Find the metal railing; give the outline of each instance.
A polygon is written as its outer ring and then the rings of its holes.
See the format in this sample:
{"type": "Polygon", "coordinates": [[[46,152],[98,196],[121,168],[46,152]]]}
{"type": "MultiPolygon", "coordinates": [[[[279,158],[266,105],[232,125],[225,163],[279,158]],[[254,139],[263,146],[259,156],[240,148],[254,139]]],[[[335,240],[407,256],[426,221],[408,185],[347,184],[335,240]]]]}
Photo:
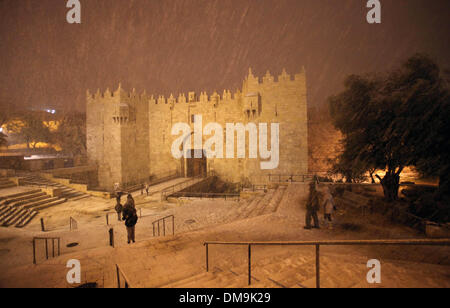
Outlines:
{"type": "Polygon", "coordinates": [[[162,182],[180,177],[180,172],[178,170],[172,171],[171,171],[151,176],[148,180],[144,181],[140,181],[125,183],[121,186],[123,186],[122,190],[127,192],[129,193],[135,191],[137,191],[143,189],[145,190],[145,183],[148,183],[150,187],[151,186],[156,185],[162,182]]]}
{"type": "Polygon", "coordinates": [[[70,231],[75,230],[79,229],[78,228],[78,223],[74,218],[70,217],[69,222],[70,227],[70,231]]]}
{"type": "Polygon", "coordinates": [[[45,241],[46,259],[47,261],[49,258],[48,241],[51,241],[52,245],[52,256],[54,259],[55,255],[55,242],[57,242],[57,256],[60,256],[60,238],[58,237],[53,238],[51,237],[45,238],[47,237],[34,237],[33,240],[33,264],[37,264],[36,261],[36,245],[37,241],[41,240],[45,241]]]}
{"type": "Polygon", "coordinates": [[[269,182],[281,183],[282,182],[288,182],[301,183],[310,181],[314,179],[314,175],[310,174],[269,174],[268,176],[269,178],[269,182]]]}
{"type": "Polygon", "coordinates": [[[168,196],[172,195],[173,194],[178,191],[182,190],[199,182],[198,180],[202,178],[202,176],[197,176],[192,178],[187,181],[182,182],[171,186],[166,188],[161,191],[161,200],[166,200],[168,196]]]}
{"type": "Polygon", "coordinates": [[[172,222],[172,235],[174,235],[175,224],[174,223],[174,215],[171,215],[164,217],[154,221],[153,223],[152,221],[153,233],[154,238],[156,234],[156,227],[154,226],[157,226],[157,233],[159,237],[161,235],[160,228],[160,222],[162,222],[163,226],[163,236],[167,235],[166,234],[166,222],[165,224],[166,219],[167,219],[171,218],[172,222]]]}
{"type": "Polygon", "coordinates": [[[173,197],[177,197],[175,198],[182,197],[190,197],[200,199],[217,199],[232,200],[236,200],[240,201],[240,194],[234,193],[236,194],[228,193],[204,193],[198,192],[200,193],[194,192],[176,192],[170,195],[173,197]]]}
{"type": "Polygon", "coordinates": [[[258,191],[263,190],[265,192],[267,192],[268,186],[269,185],[261,184],[252,184],[250,189],[254,192],[254,191],[258,191]]]}
{"type": "Polygon", "coordinates": [[[121,277],[123,278],[124,286],[124,288],[132,288],[131,284],[130,284],[129,280],[126,276],[121,269],[117,263],[116,266],[117,288],[121,288],[121,277]]]}
{"type": "Polygon", "coordinates": [[[450,239],[438,239],[434,240],[414,239],[409,240],[357,240],[313,241],[283,242],[218,242],[214,241],[206,242],[204,244],[206,251],[206,271],[209,272],[209,245],[225,245],[248,246],[248,285],[251,285],[251,256],[252,246],[315,246],[316,271],[315,269],[316,277],[316,287],[320,289],[320,246],[374,246],[378,245],[383,246],[413,246],[417,245],[426,246],[450,246],[450,239]]]}
{"type": "Polygon", "coordinates": [[[391,219],[396,222],[400,223],[405,224],[420,231],[420,232],[425,233],[426,229],[427,219],[420,217],[408,212],[406,209],[403,209],[398,206],[394,205],[391,214],[391,219]]]}

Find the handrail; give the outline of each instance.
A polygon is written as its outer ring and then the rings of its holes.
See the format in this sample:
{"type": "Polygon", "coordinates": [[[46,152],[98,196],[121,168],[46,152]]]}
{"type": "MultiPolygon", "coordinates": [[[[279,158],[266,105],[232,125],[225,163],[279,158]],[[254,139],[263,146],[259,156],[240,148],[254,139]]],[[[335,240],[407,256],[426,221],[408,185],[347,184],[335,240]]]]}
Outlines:
{"type": "MultiPolygon", "coordinates": [[[[158,184],[165,180],[176,178],[180,176],[180,174],[179,170],[176,170],[172,171],[166,172],[151,176],[148,181],[146,181],[150,186],[158,184]]],[[[122,190],[125,191],[129,192],[138,190],[143,186],[141,185],[145,185],[145,182],[139,182],[131,182],[122,184],[122,190]]]]}
{"type": "Polygon", "coordinates": [[[269,182],[278,182],[278,183],[283,182],[306,182],[314,179],[314,174],[269,174],[268,177],[269,178],[269,182]],[[300,179],[302,180],[294,180],[298,177],[302,178],[300,179]],[[278,181],[274,180],[278,178],[278,181]],[[282,180],[282,178],[286,178],[282,180]]]}
{"type": "Polygon", "coordinates": [[[121,282],[120,276],[122,276],[124,280],[124,286],[127,290],[127,288],[132,288],[131,284],[130,284],[129,280],[126,276],[122,270],[119,266],[120,265],[116,264],[116,268],[117,282],[117,288],[121,288],[121,282]]]}
{"type": "Polygon", "coordinates": [[[52,256],[54,259],[55,255],[55,241],[57,241],[58,247],[57,255],[60,256],[60,238],[58,237],[33,237],[32,244],[33,242],[33,264],[36,264],[36,242],[39,240],[43,240],[45,241],[46,257],[47,261],[49,258],[48,245],[48,241],[51,240],[52,244],[52,256]]]}
{"type": "Polygon", "coordinates": [[[176,192],[172,194],[171,195],[171,196],[180,197],[190,197],[204,199],[204,198],[208,199],[213,198],[224,198],[225,200],[230,199],[236,199],[240,200],[240,194],[234,193],[211,193],[191,192],[176,192]]]}
{"type": "Polygon", "coordinates": [[[175,188],[179,186],[182,188],[184,185],[184,188],[186,188],[193,185],[195,181],[201,178],[204,178],[201,176],[197,176],[192,178],[187,181],[178,183],[161,190],[161,200],[165,200],[166,199],[168,195],[175,193],[175,188]]]}
{"type": "Polygon", "coordinates": [[[266,192],[268,188],[268,185],[264,184],[252,184],[252,187],[251,188],[253,192],[259,190],[264,190],[266,192]]]}
{"type": "Polygon", "coordinates": [[[172,235],[176,234],[174,232],[175,227],[174,222],[174,215],[169,215],[164,217],[163,217],[156,220],[152,222],[153,231],[153,235],[155,238],[155,224],[157,223],[158,236],[160,236],[160,223],[162,220],[163,224],[163,236],[167,235],[166,234],[165,230],[166,230],[165,220],[169,218],[172,218],[172,235]]]}
{"type": "Polygon", "coordinates": [[[408,239],[406,240],[342,240],[320,241],[296,241],[274,242],[229,242],[211,241],[203,242],[206,250],[206,271],[209,272],[209,245],[227,245],[248,246],[248,285],[251,285],[251,247],[254,246],[316,246],[316,287],[320,289],[320,246],[352,246],[356,245],[359,246],[363,245],[374,246],[378,245],[385,246],[389,245],[410,246],[418,245],[427,246],[450,246],[450,239],[408,239]]]}
{"type": "Polygon", "coordinates": [[[78,223],[74,218],[70,217],[69,221],[70,227],[70,231],[75,230],[79,229],[78,228],[78,223]]]}

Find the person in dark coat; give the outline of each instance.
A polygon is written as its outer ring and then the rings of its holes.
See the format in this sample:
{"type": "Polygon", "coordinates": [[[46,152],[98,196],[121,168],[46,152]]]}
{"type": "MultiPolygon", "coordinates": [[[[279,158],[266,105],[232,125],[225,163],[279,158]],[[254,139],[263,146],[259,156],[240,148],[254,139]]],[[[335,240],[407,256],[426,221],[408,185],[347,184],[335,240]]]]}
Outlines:
{"type": "Polygon", "coordinates": [[[314,220],[314,224],[313,228],[315,228],[319,229],[319,221],[317,213],[319,210],[319,195],[315,187],[315,182],[311,182],[309,188],[309,195],[306,206],[306,226],[303,228],[308,230],[311,229],[311,222],[312,218],[314,220]]]}
{"type": "Polygon", "coordinates": [[[123,220],[125,221],[125,225],[127,229],[128,245],[131,241],[135,244],[135,227],[138,219],[137,212],[135,208],[135,205],[134,200],[131,194],[128,194],[127,199],[127,201],[123,209],[123,220]]]}

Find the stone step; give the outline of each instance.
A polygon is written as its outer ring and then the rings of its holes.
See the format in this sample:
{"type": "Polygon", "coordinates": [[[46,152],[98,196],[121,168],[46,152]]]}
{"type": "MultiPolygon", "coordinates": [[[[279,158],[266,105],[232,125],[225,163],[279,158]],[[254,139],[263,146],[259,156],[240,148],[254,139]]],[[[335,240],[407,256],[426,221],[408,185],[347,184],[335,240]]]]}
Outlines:
{"type": "Polygon", "coordinates": [[[206,286],[211,286],[211,287],[224,284],[224,280],[228,282],[232,281],[237,278],[236,277],[235,275],[228,271],[224,273],[206,273],[201,277],[194,281],[192,281],[181,286],[183,288],[193,288],[195,285],[195,288],[206,288],[206,286]]]}
{"type": "Polygon", "coordinates": [[[25,209],[22,209],[18,214],[13,217],[12,217],[4,222],[3,225],[7,227],[12,225],[16,223],[28,214],[29,210],[25,209]]]}
{"type": "Polygon", "coordinates": [[[250,210],[257,205],[262,198],[263,197],[259,195],[257,196],[256,196],[252,199],[246,204],[242,206],[237,209],[235,219],[242,219],[249,210],[250,210]]]}
{"type": "Polygon", "coordinates": [[[15,227],[20,228],[22,228],[26,226],[38,213],[37,211],[31,211],[29,215],[26,217],[24,217],[23,221],[19,221],[16,225],[15,227]]]}
{"type": "Polygon", "coordinates": [[[41,210],[54,206],[64,203],[68,200],[64,198],[58,198],[58,199],[52,202],[47,203],[34,207],[33,206],[33,210],[41,210]]]}
{"type": "Polygon", "coordinates": [[[5,201],[4,199],[4,203],[10,205],[17,202],[26,200],[31,199],[45,195],[45,193],[41,191],[31,194],[28,194],[26,195],[13,198],[7,198],[5,201]]]}
{"type": "Polygon", "coordinates": [[[240,217],[240,218],[244,219],[250,217],[251,213],[258,208],[259,208],[259,206],[263,201],[267,195],[268,194],[265,194],[256,198],[255,202],[252,202],[244,211],[240,217]]]}
{"type": "Polygon", "coordinates": [[[18,197],[32,194],[37,193],[42,191],[39,189],[34,189],[36,190],[32,190],[24,192],[13,194],[1,197],[0,196],[0,201],[1,199],[2,203],[7,199],[15,198],[18,197]]]}
{"type": "Polygon", "coordinates": [[[19,206],[24,206],[24,205],[32,203],[50,198],[51,196],[48,195],[44,193],[41,194],[41,195],[28,199],[11,203],[9,205],[14,207],[19,206]]]}
{"type": "Polygon", "coordinates": [[[5,213],[10,210],[10,207],[6,205],[1,205],[0,210],[0,217],[5,213]]]}
{"type": "Polygon", "coordinates": [[[4,189],[13,187],[17,186],[13,183],[11,182],[7,183],[1,183],[0,185],[0,189],[4,189]]]}
{"type": "Polygon", "coordinates": [[[91,197],[91,196],[87,194],[83,194],[77,197],[71,198],[70,201],[77,201],[83,199],[85,199],[91,197]]]}
{"type": "Polygon", "coordinates": [[[257,216],[260,211],[262,212],[264,209],[268,204],[273,197],[274,193],[275,195],[275,191],[274,189],[270,189],[260,201],[257,205],[246,214],[245,218],[248,218],[253,216],[257,216]]]}
{"type": "Polygon", "coordinates": [[[264,208],[262,210],[259,214],[262,215],[271,213],[276,212],[281,201],[286,190],[286,186],[283,185],[278,187],[273,197],[270,201],[268,205],[264,208]]]}
{"type": "Polygon", "coordinates": [[[83,195],[83,193],[73,190],[70,191],[62,194],[59,196],[65,198],[70,199],[75,198],[83,195]]]}
{"type": "Polygon", "coordinates": [[[8,226],[8,223],[14,219],[14,218],[23,214],[26,210],[27,209],[22,208],[18,208],[14,210],[16,211],[12,211],[8,216],[3,217],[2,221],[1,219],[2,226],[8,226]]]}
{"type": "Polygon", "coordinates": [[[9,207],[9,209],[3,213],[2,214],[0,217],[0,223],[1,223],[7,219],[12,215],[14,215],[18,210],[19,212],[20,208],[9,207]]]}
{"type": "Polygon", "coordinates": [[[54,201],[59,200],[59,197],[51,197],[43,200],[34,202],[24,205],[24,207],[28,209],[37,207],[38,206],[54,202],[54,201]]]}
{"type": "Polygon", "coordinates": [[[161,287],[164,288],[184,288],[184,285],[191,283],[193,281],[195,281],[202,278],[209,273],[205,272],[202,272],[197,274],[191,275],[185,278],[172,283],[167,284],[161,287]]]}
{"type": "Polygon", "coordinates": [[[24,181],[20,184],[31,186],[46,187],[53,187],[57,185],[53,183],[42,182],[32,181],[24,181]]]}

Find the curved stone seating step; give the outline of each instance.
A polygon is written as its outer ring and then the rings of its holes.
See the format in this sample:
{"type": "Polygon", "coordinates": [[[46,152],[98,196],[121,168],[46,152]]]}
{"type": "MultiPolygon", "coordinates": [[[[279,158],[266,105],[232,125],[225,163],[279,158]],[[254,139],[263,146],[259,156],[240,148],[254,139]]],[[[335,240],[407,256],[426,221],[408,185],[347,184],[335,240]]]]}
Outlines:
{"type": "Polygon", "coordinates": [[[252,217],[252,215],[262,208],[263,208],[269,203],[273,196],[275,192],[275,190],[274,189],[270,189],[259,201],[259,202],[255,204],[252,208],[251,207],[243,217],[246,218],[252,217]]]}
{"type": "Polygon", "coordinates": [[[8,206],[8,209],[1,214],[0,219],[0,223],[4,223],[2,222],[6,220],[6,219],[15,213],[19,210],[19,208],[15,208],[11,207],[8,206]]]}
{"type": "Polygon", "coordinates": [[[1,197],[0,198],[0,204],[5,204],[5,202],[9,199],[20,198],[18,197],[26,196],[38,193],[42,192],[41,191],[40,189],[34,189],[36,190],[32,190],[24,192],[13,194],[1,197]]]}
{"type": "Polygon", "coordinates": [[[44,193],[41,193],[28,199],[25,199],[23,200],[10,203],[9,205],[14,207],[19,206],[25,205],[31,203],[43,200],[49,198],[50,198],[50,196],[44,193]]]}
{"type": "Polygon", "coordinates": [[[17,214],[7,219],[3,224],[3,226],[7,227],[12,225],[18,222],[22,217],[26,216],[29,211],[28,209],[22,208],[21,210],[17,212],[17,214]]]}
{"type": "Polygon", "coordinates": [[[7,215],[3,217],[0,221],[2,224],[2,226],[8,226],[9,222],[11,221],[18,216],[22,215],[26,210],[27,209],[21,208],[14,208],[14,210],[12,211],[7,215]]]}
{"type": "Polygon", "coordinates": [[[14,187],[17,185],[12,182],[8,182],[6,183],[0,183],[0,189],[4,189],[14,187]]]}
{"type": "MultiPolygon", "coordinates": [[[[25,208],[32,209],[39,209],[46,208],[45,205],[50,205],[54,204],[55,201],[58,201],[63,200],[63,202],[67,201],[66,199],[57,197],[51,197],[44,200],[39,201],[24,205],[25,208]]],[[[58,202],[57,204],[59,204],[58,202]]]]}
{"type": "Polygon", "coordinates": [[[277,189],[273,197],[270,201],[268,205],[266,207],[262,208],[259,214],[261,215],[276,212],[281,201],[286,190],[287,186],[281,185],[277,188],[277,189]]]}
{"type": "Polygon", "coordinates": [[[10,207],[6,205],[1,205],[0,208],[0,217],[5,213],[10,210],[10,207]]]}
{"type": "Polygon", "coordinates": [[[263,197],[262,195],[258,195],[248,201],[246,205],[241,206],[238,208],[233,216],[234,219],[243,219],[243,218],[247,212],[258,204],[258,203],[263,197]]]}
{"type": "Polygon", "coordinates": [[[63,198],[57,198],[57,199],[51,202],[42,204],[42,205],[35,206],[34,205],[33,210],[41,210],[57,205],[67,202],[67,199],[63,198]]]}
{"type": "Polygon", "coordinates": [[[20,228],[22,228],[26,226],[38,213],[37,211],[30,211],[28,215],[22,218],[15,226],[15,227],[20,228]]]}

